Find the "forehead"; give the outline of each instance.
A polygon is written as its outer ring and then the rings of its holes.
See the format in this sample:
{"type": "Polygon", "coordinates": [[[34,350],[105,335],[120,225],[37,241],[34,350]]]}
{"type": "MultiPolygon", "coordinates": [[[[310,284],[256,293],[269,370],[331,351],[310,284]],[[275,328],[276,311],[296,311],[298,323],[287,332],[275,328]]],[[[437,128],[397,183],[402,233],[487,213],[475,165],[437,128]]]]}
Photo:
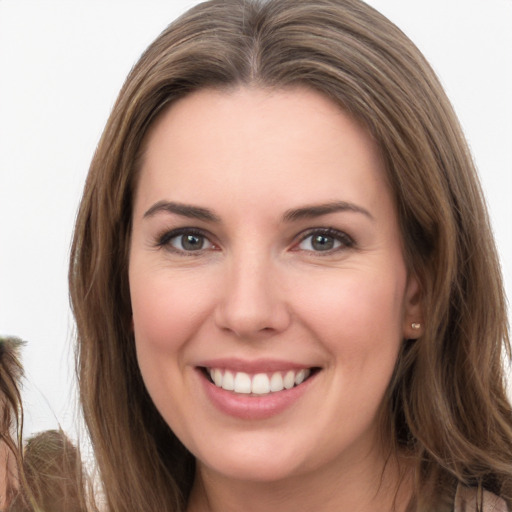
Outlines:
{"type": "Polygon", "coordinates": [[[223,91],[209,89],[199,90],[179,100],[168,108],[155,122],[146,138],[137,197],[155,201],[170,193],[174,201],[210,201],[214,193],[225,198],[244,194],[246,204],[262,204],[261,199],[271,197],[284,208],[295,206],[287,203],[302,200],[311,202],[340,199],[339,194],[353,195],[352,199],[371,201],[377,191],[387,189],[384,166],[377,145],[365,127],[324,95],[306,88],[275,90],[243,87],[235,90],[223,91]]]}

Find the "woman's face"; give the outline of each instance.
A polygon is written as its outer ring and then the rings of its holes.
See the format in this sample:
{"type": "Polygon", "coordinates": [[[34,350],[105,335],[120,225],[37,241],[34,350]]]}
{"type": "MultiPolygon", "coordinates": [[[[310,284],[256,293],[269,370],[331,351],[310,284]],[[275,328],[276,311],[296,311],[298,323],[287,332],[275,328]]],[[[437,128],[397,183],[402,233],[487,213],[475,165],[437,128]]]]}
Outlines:
{"type": "Polygon", "coordinates": [[[403,339],[416,337],[409,324],[418,320],[417,285],[404,264],[396,212],[377,147],[365,129],[322,95],[304,88],[272,92],[255,88],[243,88],[233,91],[200,90],[175,103],[155,124],[148,138],[134,206],[129,276],[137,354],[142,375],[153,401],[167,423],[198,460],[200,470],[225,477],[267,481],[328,469],[374,464],[379,455],[377,415],[403,339]]]}

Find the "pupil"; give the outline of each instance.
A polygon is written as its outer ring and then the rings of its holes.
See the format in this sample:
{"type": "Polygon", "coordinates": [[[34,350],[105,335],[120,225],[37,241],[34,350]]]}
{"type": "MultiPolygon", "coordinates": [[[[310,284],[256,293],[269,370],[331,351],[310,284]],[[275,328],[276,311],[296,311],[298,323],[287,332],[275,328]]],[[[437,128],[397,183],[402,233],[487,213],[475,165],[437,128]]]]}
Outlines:
{"type": "Polygon", "coordinates": [[[182,240],[182,245],[185,250],[199,250],[203,247],[203,242],[202,238],[196,235],[183,235],[182,240]]]}
{"type": "Polygon", "coordinates": [[[332,237],[330,237],[323,235],[317,235],[313,238],[312,242],[313,248],[320,251],[324,251],[332,249],[334,245],[334,241],[332,237]]]}

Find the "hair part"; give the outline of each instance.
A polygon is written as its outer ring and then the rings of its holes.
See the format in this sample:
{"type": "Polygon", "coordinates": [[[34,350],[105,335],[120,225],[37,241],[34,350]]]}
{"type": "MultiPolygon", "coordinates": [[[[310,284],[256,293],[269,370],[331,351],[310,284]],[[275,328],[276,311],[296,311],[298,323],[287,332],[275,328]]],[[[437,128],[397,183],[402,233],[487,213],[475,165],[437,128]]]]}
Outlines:
{"type": "Polygon", "coordinates": [[[472,159],[455,114],[435,74],[413,43],[392,23],[360,0],[272,0],[265,2],[245,0],[216,0],[196,6],[169,26],[144,53],[123,85],[92,162],[76,224],[69,273],[72,304],[78,328],[77,370],[84,413],[105,485],[106,498],[112,510],[184,510],[193,479],[194,460],[157,412],[145,388],[137,364],[131,321],[130,293],[127,274],[133,198],[147,133],[157,117],[172,103],[195,90],[210,87],[226,90],[242,86],[281,89],[300,86],[317,90],[364,123],[378,143],[396,204],[407,266],[421,284],[425,331],[418,341],[405,341],[382,410],[383,431],[394,450],[400,450],[416,465],[415,506],[419,510],[436,510],[437,501],[454,492],[454,482],[481,486],[498,493],[512,505],[512,443],[511,412],[504,386],[503,360],[510,357],[505,301],[500,269],[485,204],[472,159]]]}

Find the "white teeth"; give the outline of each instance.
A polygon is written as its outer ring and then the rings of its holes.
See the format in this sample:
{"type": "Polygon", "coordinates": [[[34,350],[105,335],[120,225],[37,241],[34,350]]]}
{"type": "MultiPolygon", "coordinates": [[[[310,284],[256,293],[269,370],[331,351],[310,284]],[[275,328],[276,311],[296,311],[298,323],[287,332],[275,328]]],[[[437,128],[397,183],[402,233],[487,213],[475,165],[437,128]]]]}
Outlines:
{"type": "Polygon", "coordinates": [[[270,382],[268,376],[265,374],[256,374],[252,380],[252,393],[257,394],[268,394],[270,391],[270,382]]]}
{"type": "Polygon", "coordinates": [[[282,372],[275,372],[271,374],[261,373],[253,375],[243,372],[232,372],[228,370],[224,371],[217,368],[209,368],[208,372],[215,385],[229,391],[234,391],[234,393],[264,395],[273,392],[278,392],[299,385],[309,377],[311,373],[311,369],[303,369],[296,371],[290,370],[283,374],[282,372]]]}
{"type": "Polygon", "coordinates": [[[275,372],[272,376],[270,380],[270,391],[275,392],[282,391],[284,388],[283,378],[280,372],[275,372]]]}
{"type": "Polygon", "coordinates": [[[236,393],[251,394],[251,380],[250,376],[246,373],[242,372],[237,372],[234,381],[234,390],[236,393]]]}
{"type": "Polygon", "coordinates": [[[295,384],[295,372],[291,371],[288,371],[284,377],[284,385],[285,389],[291,389],[295,384]]]}
{"type": "Polygon", "coordinates": [[[302,383],[310,374],[310,370],[308,369],[301,369],[297,374],[295,377],[295,385],[298,385],[302,383]]]}
{"type": "Polygon", "coordinates": [[[214,369],[213,372],[212,378],[216,386],[221,387],[222,385],[222,381],[223,379],[221,370],[217,369],[214,369]]]}
{"type": "Polygon", "coordinates": [[[234,390],[234,376],[232,372],[228,371],[227,370],[224,374],[222,384],[222,388],[230,391],[234,390]]]}

